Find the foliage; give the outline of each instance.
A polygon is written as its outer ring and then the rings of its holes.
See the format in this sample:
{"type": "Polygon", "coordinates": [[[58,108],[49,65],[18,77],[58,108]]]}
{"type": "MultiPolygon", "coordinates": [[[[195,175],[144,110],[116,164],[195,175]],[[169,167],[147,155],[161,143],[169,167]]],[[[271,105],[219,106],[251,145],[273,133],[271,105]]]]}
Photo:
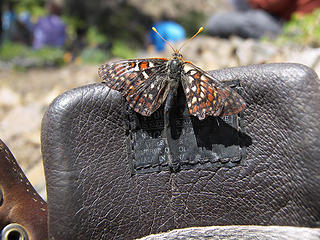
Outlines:
{"type": "Polygon", "coordinates": [[[91,27],[88,29],[87,36],[87,40],[89,45],[92,46],[96,46],[104,44],[106,44],[108,40],[105,34],[100,33],[96,27],[91,27]]]}
{"type": "Polygon", "coordinates": [[[150,28],[153,22],[151,18],[139,9],[131,5],[129,1],[110,1],[92,0],[88,1],[70,0],[65,0],[65,13],[73,17],[84,20],[86,24],[86,27],[96,26],[97,31],[106,35],[110,41],[115,42],[119,40],[121,41],[125,41],[130,44],[141,47],[144,45],[145,35],[150,28]]]}
{"type": "Polygon", "coordinates": [[[311,14],[302,16],[294,15],[291,20],[284,25],[283,32],[276,40],[276,43],[281,45],[290,43],[303,45],[304,46],[308,45],[314,47],[320,47],[320,27],[319,29],[320,21],[320,10],[316,10],[311,14]]]}
{"type": "Polygon", "coordinates": [[[130,48],[126,42],[119,40],[115,42],[114,42],[113,46],[111,50],[113,56],[115,56],[119,58],[126,59],[133,58],[136,56],[137,50],[133,48],[130,48]]]}
{"type": "Polygon", "coordinates": [[[40,17],[45,15],[47,12],[45,8],[43,7],[45,3],[45,0],[25,0],[21,1],[15,1],[15,10],[19,13],[26,11],[28,11],[34,20],[40,17]]]}
{"type": "Polygon", "coordinates": [[[45,47],[38,50],[36,50],[21,44],[7,41],[3,42],[0,48],[0,60],[8,62],[12,65],[16,67],[20,67],[24,68],[31,67],[56,66],[63,64],[63,57],[64,53],[62,49],[49,47],[45,47]]]}
{"type": "Polygon", "coordinates": [[[89,48],[85,48],[81,53],[80,58],[82,63],[99,64],[100,64],[107,61],[110,57],[110,54],[107,52],[101,49],[96,48],[92,48],[88,47],[89,48]]]}
{"type": "Polygon", "coordinates": [[[82,28],[86,25],[85,24],[84,21],[76,17],[74,17],[66,15],[62,15],[62,19],[66,25],[66,29],[67,35],[68,37],[67,42],[70,43],[76,39],[77,35],[77,29],[82,28]]]}

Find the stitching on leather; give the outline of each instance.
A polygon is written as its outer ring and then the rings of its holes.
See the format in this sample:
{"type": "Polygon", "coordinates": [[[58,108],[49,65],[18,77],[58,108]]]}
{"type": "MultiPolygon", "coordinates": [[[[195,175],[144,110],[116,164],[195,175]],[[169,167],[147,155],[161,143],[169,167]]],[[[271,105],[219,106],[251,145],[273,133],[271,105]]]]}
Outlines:
{"type": "MultiPolygon", "coordinates": [[[[32,194],[32,199],[34,202],[38,202],[38,200],[34,197],[37,197],[37,193],[33,190],[29,182],[25,178],[19,167],[16,162],[16,161],[13,160],[13,156],[5,146],[1,144],[0,147],[1,148],[1,152],[4,152],[4,156],[6,160],[10,163],[11,166],[10,167],[13,171],[15,174],[15,175],[19,180],[21,184],[24,183],[25,185],[25,189],[27,193],[32,194]]],[[[39,201],[42,206],[43,206],[46,204],[41,200],[39,201]]],[[[39,208],[43,211],[45,211],[47,210],[43,208],[39,208]]]]}

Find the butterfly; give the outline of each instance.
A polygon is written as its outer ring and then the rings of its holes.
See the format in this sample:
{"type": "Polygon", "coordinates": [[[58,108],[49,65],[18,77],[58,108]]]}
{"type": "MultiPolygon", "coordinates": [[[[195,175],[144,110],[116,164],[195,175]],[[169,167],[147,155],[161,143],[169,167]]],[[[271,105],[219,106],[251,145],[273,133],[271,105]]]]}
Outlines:
{"type": "MultiPolygon", "coordinates": [[[[187,106],[190,114],[197,117],[202,120],[208,116],[227,116],[239,113],[245,108],[245,102],[241,96],[229,87],[224,85],[215,78],[189,61],[185,61],[180,53],[181,49],[185,44],[177,51],[160,35],[155,28],[151,28],[166,42],[167,42],[174,52],[170,59],[164,58],[154,58],[138,59],[122,60],[104,64],[99,68],[98,72],[99,76],[107,86],[121,93],[134,111],[144,116],[149,116],[153,113],[164,103],[166,103],[165,108],[166,109],[176,94],[179,86],[181,84],[186,97],[187,106]]],[[[203,30],[202,26],[195,35],[187,41],[192,39],[203,30]]]]}

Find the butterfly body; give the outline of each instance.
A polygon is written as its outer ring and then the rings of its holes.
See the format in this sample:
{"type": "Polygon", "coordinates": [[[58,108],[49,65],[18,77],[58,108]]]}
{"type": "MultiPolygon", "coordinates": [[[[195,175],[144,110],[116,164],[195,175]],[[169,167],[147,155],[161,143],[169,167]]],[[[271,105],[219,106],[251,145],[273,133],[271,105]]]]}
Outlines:
{"type": "Polygon", "coordinates": [[[120,92],[126,99],[132,109],[137,112],[145,116],[149,116],[159,108],[166,100],[169,94],[175,96],[180,82],[186,96],[189,113],[197,117],[201,120],[208,116],[226,116],[239,113],[245,108],[245,103],[241,96],[229,87],[225,86],[213,77],[190,62],[183,60],[182,55],[175,51],[171,59],[159,58],[121,60],[109,64],[105,64],[100,67],[98,72],[100,77],[107,86],[120,92]]]}
{"type": "Polygon", "coordinates": [[[177,81],[181,76],[181,72],[183,69],[183,63],[181,54],[177,54],[175,53],[172,58],[173,59],[168,60],[167,65],[167,69],[170,80],[171,78],[173,81],[177,81]]]}

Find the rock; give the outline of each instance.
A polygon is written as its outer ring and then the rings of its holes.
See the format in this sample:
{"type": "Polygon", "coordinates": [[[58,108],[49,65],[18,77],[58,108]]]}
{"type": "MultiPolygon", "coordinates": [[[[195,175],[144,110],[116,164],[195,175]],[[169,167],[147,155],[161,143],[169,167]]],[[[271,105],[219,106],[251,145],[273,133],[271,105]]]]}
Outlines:
{"type": "Polygon", "coordinates": [[[289,51],[288,54],[287,58],[287,62],[291,62],[300,63],[308,66],[316,71],[319,76],[320,72],[320,48],[307,48],[303,50],[298,49],[294,51],[289,51]]]}
{"type": "Polygon", "coordinates": [[[293,240],[305,239],[312,240],[318,240],[320,236],[320,229],[318,228],[297,227],[285,226],[256,226],[250,225],[248,226],[232,225],[228,226],[220,226],[198,227],[193,227],[181,229],[177,229],[173,230],[163,233],[155,234],[140,238],[140,240],[149,240],[190,239],[204,239],[208,240],[227,239],[240,239],[244,240],[255,239],[259,239],[263,240],[270,239],[280,239],[284,240],[288,239],[293,240]]]}
{"type": "Polygon", "coordinates": [[[40,152],[40,134],[41,120],[43,115],[43,111],[41,105],[37,103],[33,103],[25,106],[18,106],[14,108],[6,114],[0,123],[0,128],[1,136],[2,140],[6,143],[11,150],[15,156],[19,164],[24,168],[37,161],[41,161],[40,152]]]}
{"type": "Polygon", "coordinates": [[[277,48],[269,43],[261,42],[251,39],[247,39],[245,40],[237,43],[238,45],[236,49],[236,54],[239,60],[239,65],[241,66],[253,64],[259,64],[268,62],[277,52],[277,48]]]}
{"type": "MultiPolygon", "coordinates": [[[[234,66],[238,65],[234,57],[234,50],[233,46],[229,44],[228,40],[205,36],[198,36],[182,48],[181,53],[186,61],[190,61],[199,67],[206,71],[211,70],[234,66]]],[[[167,47],[165,56],[172,56],[172,50],[167,47]]],[[[183,44],[178,42],[174,47],[178,49],[183,44]]]]}
{"type": "Polygon", "coordinates": [[[49,106],[52,101],[58,96],[62,93],[63,93],[63,91],[60,86],[55,86],[51,91],[46,94],[45,95],[44,97],[40,99],[42,105],[43,104],[45,106],[49,106]]]}
{"type": "Polygon", "coordinates": [[[35,104],[30,104],[26,106],[18,106],[10,111],[8,113],[2,120],[0,123],[0,130],[2,137],[7,138],[11,138],[15,136],[24,135],[30,133],[35,130],[40,128],[41,119],[42,119],[41,109],[41,105],[34,103],[35,104]]]}
{"type": "Polygon", "coordinates": [[[20,105],[21,101],[21,97],[14,91],[10,88],[6,86],[4,86],[0,88],[0,108],[2,107],[6,108],[11,107],[18,105],[20,105]]]}

